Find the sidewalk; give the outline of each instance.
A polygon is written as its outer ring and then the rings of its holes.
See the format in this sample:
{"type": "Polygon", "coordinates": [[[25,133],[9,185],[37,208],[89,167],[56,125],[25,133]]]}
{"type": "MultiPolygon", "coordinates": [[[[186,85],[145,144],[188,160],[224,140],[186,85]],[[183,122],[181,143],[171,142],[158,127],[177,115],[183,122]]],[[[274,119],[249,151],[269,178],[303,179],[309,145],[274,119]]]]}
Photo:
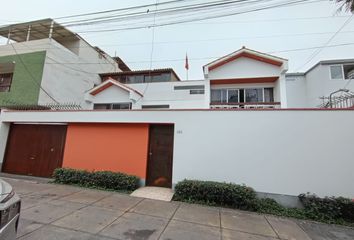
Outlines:
{"type": "Polygon", "coordinates": [[[13,186],[22,199],[22,209],[18,235],[19,239],[43,240],[48,239],[60,239],[64,240],[75,239],[101,239],[105,240],[112,239],[132,239],[136,240],[151,239],[181,240],[190,239],[268,240],[277,239],[320,240],[324,239],[343,240],[354,239],[354,229],[342,227],[281,218],[240,211],[221,208],[207,207],[176,202],[165,202],[134,197],[122,194],[80,188],[32,181],[28,179],[2,178],[13,186]]]}

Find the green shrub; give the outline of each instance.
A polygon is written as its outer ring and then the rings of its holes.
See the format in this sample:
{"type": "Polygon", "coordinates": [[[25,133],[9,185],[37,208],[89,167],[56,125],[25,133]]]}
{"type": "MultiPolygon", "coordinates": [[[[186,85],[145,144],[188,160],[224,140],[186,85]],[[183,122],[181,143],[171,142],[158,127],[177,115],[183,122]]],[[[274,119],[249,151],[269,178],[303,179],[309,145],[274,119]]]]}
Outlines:
{"type": "Polygon", "coordinates": [[[136,190],[139,186],[139,179],[138,177],[121,173],[107,171],[87,172],[89,171],[71,169],[65,168],[59,168],[55,170],[53,175],[55,183],[67,184],[76,185],[84,187],[87,187],[103,189],[119,191],[125,191],[130,192],[136,190]]]}
{"type": "Polygon", "coordinates": [[[254,205],[255,203],[256,195],[253,189],[249,187],[230,183],[223,183],[207,181],[188,180],[184,180],[175,185],[175,191],[174,200],[181,201],[191,202],[196,203],[202,203],[210,205],[218,206],[222,206],[240,209],[245,210],[252,210],[256,207],[254,205]]]}
{"type": "Polygon", "coordinates": [[[331,222],[335,222],[338,220],[344,220],[350,222],[354,222],[354,203],[352,200],[340,197],[339,198],[331,197],[320,198],[315,195],[302,194],[298,196],[301,202],[302,202],[307,213],[309,218],[317,220],[331,222]]]}

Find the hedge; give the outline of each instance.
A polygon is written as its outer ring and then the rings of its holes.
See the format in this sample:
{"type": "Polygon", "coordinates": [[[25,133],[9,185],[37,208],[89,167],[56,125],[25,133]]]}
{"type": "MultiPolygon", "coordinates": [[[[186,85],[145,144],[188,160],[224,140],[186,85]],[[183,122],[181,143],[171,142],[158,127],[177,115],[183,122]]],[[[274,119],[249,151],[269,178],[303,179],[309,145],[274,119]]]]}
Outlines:
{"type": "Polygon", "coordinates": [[[175,187],[175,191],[174,200],[179,201],[184,201],[196,203],[201,203],[209,205],[223,206],[245,210],[255,210],[256,192],[251,188],[243,185],[239,185],[231,183],[223,183],[208,181],[185,180],[178,183],[175,187]]]}
{"type": "Polygon", "coordinates": [[[65,168],[59,168],[55,170],[53,176],[55,183],[75,185],[85,187],[96,188],[117,191],[121,191],[130,192],[135,190],[139,187],[139,183],[140,179],[136,176],[129,175],[122,173],[113,172],[107,171],[96,171],[90,172],[82,170],[71,169],[65,168]]]}
{"type": "Polygon", "coordinates": [[[304,206],[304,208],[288,208],[284,207],[272,199],[266,198],[258,199],[255,192],[252,188],[246,186],[229,183],[225,183],[205,181],[189,180],[184,180],[175,185],[175,191],[174,200],[194,203],[233,208],[237,209],[254,211],[260,213],[301,219],[305,219],[328,223],[342,224],[343,225],[354,226],[354,201],[344,198],[320,198],[314,195],[302,194],[298,197],[304,206]]]}

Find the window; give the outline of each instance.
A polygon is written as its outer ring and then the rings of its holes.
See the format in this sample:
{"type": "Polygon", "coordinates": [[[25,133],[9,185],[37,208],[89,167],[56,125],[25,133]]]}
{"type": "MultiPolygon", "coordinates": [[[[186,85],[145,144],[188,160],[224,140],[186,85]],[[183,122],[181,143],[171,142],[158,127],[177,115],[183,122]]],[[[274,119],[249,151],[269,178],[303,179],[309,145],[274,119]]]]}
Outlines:
{"type": "Polygon", "coordinates": [[[263,89],[261,88],[252,88],[248,89],[245,89],[245,95],[246,101],[244,102],[263,102],[263,89]]]}
{"type": "Polygon", "coordinates": [[[211,92],[211,102],[214,103],[245,103],[270,102],[274,102],[274,89],[272,88],[251,88],[247,89],[212,89],[211,92]]]}
{"type": "Polygon", "coordinates": [[[142,105],[142,109],[153,109],[151,110],[156,109],[168,109],[171,107],[168,105],[142,105]]]}
{"type": "Polygon", "coordinates": [[[354,64],[350,64],[352,65],[343,65],[343,67],[344,75],[345,79],[354,79],[354,64]]]}
{"type": "Polygon", "coordinates": [[[227,94],[227,99],[228,103],[238,103],[239,101],[239,90],[237,89],[228,89],[227,94]]]}
{"type": "Polygon", "coordinates": [[[203,94],[205,93],[205,90],[203,89],[197,89],[193,90],[190,90],[190,94],[192,95],[203,94]]]}
{"type": "Polygon", "coordinates": [[[138,83],[143,83],[144,81],[144,76],[142,75],[135,75],[131,76],[127,76],[127,82],[125,82],[129,84],[133,83],[131,84],[138,83]]]}
{"type": "Polygon", "coordinates": [[[113,109],[118,110],[116,109],[124,110],[124,109],[126,110],[131,109],[132,106],[131,103],[116,103],[112,104],[94,104],[94,109],[97,110],[111,110],[113,109]]]}
{"type": "Polygon", "coordinates": [[[264,88],[264,102],[274,102],[274,93],[273,88],[264,88]]]}
{"type": "Polygon", "coordinates": [[[337,65],[335,66],[330,66],[331,79],[343,79],[343,74],[342,67],[341,65],[337,65]]]}
{"type": "Polygon", "coordinates": [[[211,92],[211,102],[224,103],[228,102],[227,101],[227,89],[212,89],[211,92]]]}
{"type": "Polygon", "coordinates": [[[11,85],[12,81],[13,74],[11,73],[6,73],[4,74],[0,74],[0,92],[9,92],[10,90],[11,85]]]}

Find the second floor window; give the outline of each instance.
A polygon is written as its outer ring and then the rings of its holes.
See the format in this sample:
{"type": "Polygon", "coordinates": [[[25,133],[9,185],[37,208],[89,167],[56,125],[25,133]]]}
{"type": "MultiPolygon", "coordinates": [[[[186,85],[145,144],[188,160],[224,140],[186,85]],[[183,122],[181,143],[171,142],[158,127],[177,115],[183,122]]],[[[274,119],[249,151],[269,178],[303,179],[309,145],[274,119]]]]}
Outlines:
{"type": "Polygon", "coordinates": [[[211,92],[211,102],[214,103],[246,103],[269,102],[274,102],[274,92],[273,88],[248,88],[244,89],[212,89],[211,92]]]}
{"type": "Polygon", "coordinates": [[[332,80],[341,80],[346,79],[344,80],[354,79],[354,64],[346,64],[342,65],[334,65],[330,66],[330,76],[332,80]]]}
{"type": "Polygon", "coordinates": [[[8,73],[4,74],[0,74],[0,92],[9,92],[11,87],[12,80],[13,74],[11,73],[8,73]]]}

